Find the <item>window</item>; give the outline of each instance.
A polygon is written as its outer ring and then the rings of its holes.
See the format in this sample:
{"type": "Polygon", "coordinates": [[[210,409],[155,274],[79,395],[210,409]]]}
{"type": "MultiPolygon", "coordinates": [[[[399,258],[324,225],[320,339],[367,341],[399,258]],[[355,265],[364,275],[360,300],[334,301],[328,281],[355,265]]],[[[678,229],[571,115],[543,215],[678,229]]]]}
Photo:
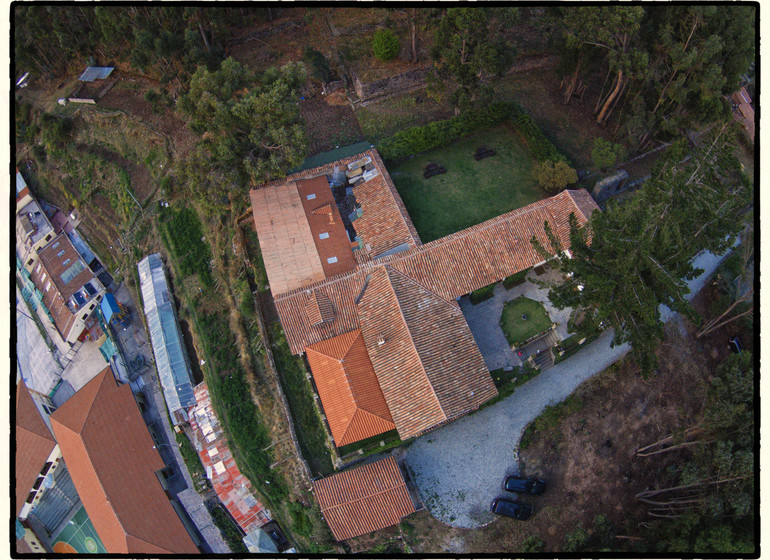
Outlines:
{"type": "MultiPolygon", "coordinates": [[[[85,269],[85,265],[79,260],[77,260],[67,269],[61,273],[61,279],[64,284],[67,284],[81,272],[85,269]]],[[[69,258],[68,260],[65,262],[69,262],[69,258]]]]}
{"type": "Polygon", "coordinates": [[[46,292],[48,292],[50,288],[50,282],[49,280],[46,284],[45,289],[46,292]]]}
{"type": "Polygon", "coordinates": [[[52,249],[53,249],[57,248],[60,244],[60,242],[58,241],[52,245],[52,249]]]}
{"type": "Polygon", "coordinates": [[[27,266],[32,266],[34,262],[34,258],[32,258],[28,261],[27,266]]]}
{"type": "Polygon", "coordinates": [[[52,236],[51,234],[48,234],[45,238],[46,241],[50,241],[50,240],[52,236]]]}
{"type": "Polygon", "coordinates": [[[307,200],[312,200],[316,198],[316,194],[308,194],[307,196],[307,200]]]}
{"type": "Polygon", "coordinates": [[[42,262],[41,264],[40,262],[36,268],[36,273],[39,273],[42,266],[42,262]]]}
{"type": "Polygon", "coordinates": [[[43,482],[44,478],[43,476],[39,476],[35,481],[32,487],[35,490],[37,490],[43,482]]]}
{"type": "Polygon", "coordinates": [[[70,260],[69,258],[64,261],[63,260],[62,266],[65,266],[71,262],[71,258],[70,260]]]}
{"type": "Polygon", "coordinates": [[[93,302],[89,307],[89,311],[90,310],[94,309],[95,304],[94,306],[93,302]]]}
{"type": "Polygon", "coordinates": [[[320,234],[319,235],[319,239],[325,239],[329,238],[329,233],[325,232],[320,234]]]}
{"type": "Polygon", "coordinates": [[[336,256],[326,259],[329,264],[337,263],[338,261],[338,260],[336,256]]]}
{"type": "Polygon", "coordinates": [[[57,253],[57,257],[60,257],[64,255],[65,251],[66,250],[62,250],[57,253]]]}

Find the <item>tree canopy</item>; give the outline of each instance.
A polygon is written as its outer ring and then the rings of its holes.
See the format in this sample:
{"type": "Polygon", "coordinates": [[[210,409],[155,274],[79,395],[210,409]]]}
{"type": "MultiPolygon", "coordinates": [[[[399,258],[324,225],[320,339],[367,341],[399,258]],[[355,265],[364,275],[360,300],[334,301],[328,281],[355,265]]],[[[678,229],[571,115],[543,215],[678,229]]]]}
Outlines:
{"type": "Polygon", "coordinates": [[[532,243],[545,258],[553,258],[554,265],[569,278],[566,282],[551,286],[549,297],[558,308],[570,307],[593,315],[597,321],[614,328],[613,344],[631,343],[633,357],[644,372],[650,372],[656,365],[655,349],[663,336],[663,325],[659,308],[661,304],[695,319],[695,313],[685,297],[689,290],[685,281],[699,274],[690,261],[703,249],[719,254],[727,250],[743,227],[742,217],[751,203],[752,191],[729,147],[730,143],[724,127],[698,149],[688,150],[682,141],[661,157],[651,177],[631,199],[623,203],[611,202],[606,212],[595,212],[586,227],[578,227],[573,215],[570,220],[570,259],[565,256],[564,249],[546,222],[546,232],[551,246],[548,251],[533,238],[532,243]]]}
{"type": "Polygon", "coordinates": [[[232,58],[227,58],[214,73],[201,65],[192,76],[189,91],[178,101],[178,110],[189,118],[191,128],[201,137],[195,149],[182,165],[183,173],[192,192],[214,206],[226,204],[230,197],[244,195],[248,185],[255,185],[285,175],[286,171],[298,165],[304,160],[307,144],[297,103],[300,89],[308,77],[303,63],[293,62],[278,68],[270,68],[258,77],[232,58]]]}

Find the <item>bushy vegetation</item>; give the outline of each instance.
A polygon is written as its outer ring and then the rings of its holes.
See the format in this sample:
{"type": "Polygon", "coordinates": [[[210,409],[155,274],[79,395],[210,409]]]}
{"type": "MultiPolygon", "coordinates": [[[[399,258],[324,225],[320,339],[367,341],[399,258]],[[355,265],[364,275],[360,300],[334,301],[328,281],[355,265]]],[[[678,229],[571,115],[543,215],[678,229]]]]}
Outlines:
{"type": "Polygon", "coordinates": [[[201,482],[205,477],[205,470],[198,454],[189,439],[185,433],[175,433],[177,443],[184,462],[198,492],[202,487],[201,482]]]}
{"type": "Polygon", "coordinates": [[[377,58],[383,61],[388,61],[393,59],[399,54],[400,48],[400,44],[398,39],[392,31],[388,29],[380,29],[375,32],[372,41],[372,50],[376,58],[377,58]]]}
{"type": "Polygon", "coordinates": [[[523,283],[527,274],[532,268],[528,268],[526,269],[514,274],[507,277],[503,280],[503,285],[506,290],[510,289],[514,287],[523,283]]]}
{"type": "Polygon", "coordinates": [[[319,81],[324,82],[329,82],[332,76],[332,72],[326,57],[319,51],[312,47],[306,47],[303,54],[303,60],[310,70],[313,77],[319,81]]]}
{"type": "Polygon", "coordinates": [[[562,191],[570,184],[576,183],[578,178],[576,171],[567,164],[566,161],[560,160],[555,161],[551,160],[537,162],[533,168],[533,173],[538,183],[546,194],[550,195],[554,195],[562,191]]]}
{"type": "Polygon", "coordinates": [[[498,283],[495,283],[478,289],[472,292],[469,296],[471,302],[475,305],[493,297],[493,292],[495,287],[498,283]]]}
{"type": "Polygon", "coordinates": [[[326,445],[325,430],[320,417],[317,413],[313,401],[313,395],[310,383],[306,376],[307,371],[301,357],[292,355],[280,325],[277,321],[271,325],[270,332],[272,343],[273,355],[281,382],[287,399],[302,453],[314,475],[327,475],[332,473],[334,469],[330,458],[330,453],[326,445]]]}
{"type": "Polygon", "coordinates": [[[524,139],[533,158],[539,161],[550,160],[566,160],[545,136],[525,110],[515,102],[495,102],[481,108],[476,108],[446,120],[432,122],[426,125],[406,129],[379,143],[376,147],[384,159],[395,160],[432,149],[444,146],[459,138],[509,119],[517,131],[524,139]]]}
{"type": "Polygon", "coordinates": [[[226,541],[232,552],[240,554],[244,554],[248,553],[248,549],[243,542],[241,532],[232,519],[229,514],[225,511],[221,505],[217,504],[212,505],[207,502],[208,508],[215,524],[219,529],[225,541],[226,541]]]}
{"type": "Polygon", "coordinates": [[[599,137],[595,139],[593,148],[591,153],[593,164],[603,172],[608,168],[612,167],[617,162],[623,158],[625,154],[625,149],[621,144],[613,143],[606,140],[603,138],[599,137]]]}
{"type": "Polygon", "coordinates": [[[185,207],[177,208],[163,208],[161,226],[168,235],[179,271],[184,276],[198,275],[202,285],[209,287],[212,283],[210,264],[211,256],[210,251],[203,238],[203,233],[199,218],[192,209],[185,207]]]}

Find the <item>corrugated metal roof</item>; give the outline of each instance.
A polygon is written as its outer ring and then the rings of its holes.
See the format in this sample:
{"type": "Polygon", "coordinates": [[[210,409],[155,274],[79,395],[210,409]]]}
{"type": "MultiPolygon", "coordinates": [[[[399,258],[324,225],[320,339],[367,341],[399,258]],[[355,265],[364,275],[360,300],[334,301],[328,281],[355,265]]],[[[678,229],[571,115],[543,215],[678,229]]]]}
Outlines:
{"type": "Polygon", "coordinates": [[[85,82],[90,82],[95,80],[99,80],[107,78],[111,73],[115,67],[99,67],[93,66],[91,67],[87,67],[85,71],[81,75],[78,80],[85,82]]]}
{"type": "Polygon", "coordinates": [[[177,319],[160,255],[156,253],[145,257],[138,265],[142,295],[157,369],[170,414],[174,417],[174,412],[195,405],[195,398],[190,367],[177,319]]]}

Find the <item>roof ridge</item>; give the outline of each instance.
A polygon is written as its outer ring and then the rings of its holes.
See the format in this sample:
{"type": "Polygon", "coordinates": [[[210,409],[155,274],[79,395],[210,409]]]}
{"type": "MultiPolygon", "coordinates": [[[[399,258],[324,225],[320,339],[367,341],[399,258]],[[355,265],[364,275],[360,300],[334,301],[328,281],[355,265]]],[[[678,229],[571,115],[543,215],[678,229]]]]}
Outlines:
{"type": "MultiPolygon", "coordinates": [[[[396,197],[394,193],[395,187],[390,176],[390,173],[380,173],[383,177],[386,186],[391,198],[398,209],[400,215],[409,232],[412,237],[416,247],[422,246],[422,241],[407,212],[406,216],[404,215],[405,207],[402,209],[403,203],[402,199],[400,204],[396,197]]],[[[377,161],[378,167],[386,168],[378,153],[375,149],[371,149],[372,154],[371,155],[373,160],[377,161]]]]}
{"type": "MultiPolygon", "coordinates": [[[[380,495],[406,486],[406,482],[402,482],[395,486],[392,486],[374,493],[370,494],[345,502],[337,504],[328,507],[323,511],[327,511],[372,498],[380,495]]],[[[376,464],[374,463],[369,463],[369,465],[376,464]]]]}
{"type": "Polygon", "coordinates": [[[389,271],[395,272],[398,274],[406,278],[415,284],[421,287],[427,292],[450,305],[456,305],[456,301],[445,298],[438,294],[433,291],[417,280],[406,273],[395,268],[389,265],[382,265],[389,271]]]}
{"type": "Polygon", "coordinates": [[[398,311],[408,334],[408,338],[416,356],[417,356],[420,369],[423,373],[427,382],[430,387],[437,404],[445,419],[447,419],[446,413],[437,395],[432,382],[425,369],[423,361],[418,351],[411,331],[405,317],[401,303],[390,279],[387,268],[383,267],[386,280],[392,292],[396,302],[398,311]]]}

